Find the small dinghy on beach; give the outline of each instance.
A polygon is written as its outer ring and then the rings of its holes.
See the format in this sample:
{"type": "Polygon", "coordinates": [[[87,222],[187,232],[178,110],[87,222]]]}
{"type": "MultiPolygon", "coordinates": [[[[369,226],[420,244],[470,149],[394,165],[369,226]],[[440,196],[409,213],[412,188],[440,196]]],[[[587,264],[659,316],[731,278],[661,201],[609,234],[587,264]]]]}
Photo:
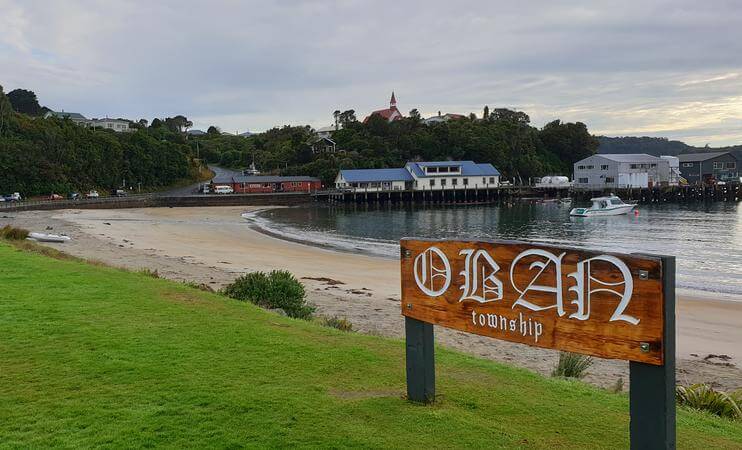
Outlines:
{"type": "Polygon", "coordinates": [[[63,243],[71,240],[70,236],[61,235],[32,232],[28,234],[28,239],[35,240],[39,242],[44,242],[63,243]]]}

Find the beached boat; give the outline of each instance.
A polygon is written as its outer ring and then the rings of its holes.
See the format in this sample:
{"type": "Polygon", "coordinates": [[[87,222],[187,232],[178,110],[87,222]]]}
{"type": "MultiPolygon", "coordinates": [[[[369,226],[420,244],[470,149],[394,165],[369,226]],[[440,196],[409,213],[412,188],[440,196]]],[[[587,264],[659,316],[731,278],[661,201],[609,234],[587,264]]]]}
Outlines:
{"type": "Polygon", "coordinates": [[[72,239],[68,236],[53,234],[39,233],[33,232],[28,234],[28,238],[41,242],[46,242],[63,243],[72,239]]]}
{"type": "Polygon", "coordinates": [[[592,198],[592,206],[588,208],[573,208],[570,212],[570,216],[583,217],[623,215],[631,212],[636,206],[636,204],[628,204],[624,202],[618,197],[612,194],[611,196],[592,198]]]}

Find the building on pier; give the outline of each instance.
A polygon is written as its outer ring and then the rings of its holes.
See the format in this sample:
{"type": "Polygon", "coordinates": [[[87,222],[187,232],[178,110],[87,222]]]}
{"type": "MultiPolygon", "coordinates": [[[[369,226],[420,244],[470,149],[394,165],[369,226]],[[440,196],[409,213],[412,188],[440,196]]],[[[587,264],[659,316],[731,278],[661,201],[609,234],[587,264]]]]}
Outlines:
{"type": "Polygon", "coordinates": [[[708,184],[720,181],[729,182],[740,182],[740,177],[739,166],[740,162],[734,153],[730,152],[705,152],[703,153],[692,153],[679,155],[681,175],[686,179],[689,184],[700,184],[704,183],[708,184]]]}
{"type": "Polygon", "coordinates": [[[595,190],[626,188],[650,188],[658,186],[666,186],[677,185],[678,176],[671,176],[670,159],[658,157],[645,154],[596,154],[574,163],[574,189],[595,190]]]}
{"type": "Polygon", "coordinates": [[[495,188],[499,186],[500,172],[490,163],[481,164],[470,161],[437,161],[435,162],[408,162],[404,168],[382,169],[367,169],[341,170],[336,177],[336,188],[345,190],[367,192],[404,190],[423,191],[435,191],[495,188]]]}

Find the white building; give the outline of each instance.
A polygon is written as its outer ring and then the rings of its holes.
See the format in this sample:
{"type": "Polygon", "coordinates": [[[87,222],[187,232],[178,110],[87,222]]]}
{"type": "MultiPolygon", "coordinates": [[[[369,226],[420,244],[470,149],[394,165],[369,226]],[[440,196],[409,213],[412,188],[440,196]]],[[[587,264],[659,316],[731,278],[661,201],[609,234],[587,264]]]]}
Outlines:
{"type": "Polygon", "coordinates": [[[402,169],[370,169],[340,170],[335,183],[338,189],[362,191],[412,190],[422,191],[431,190],[479,189],[499,187],[500,172],[490,164],[479,164],[472,161],[439,161],[437,162],[408,162],[402,169]]]}
{"type": "Polygon", "coordinates": [[[116,132],[126,132],[131,131],[129,125],[129,121],[120,119],[102,118],[104,119],[94,119],[89,122],[88,126],[92,128],[108,129],[112,130],[116,132]]]}
{"type": "MultiPolygon", "coordinates": [[[[653,156],[646,154],[597,154],[574,163],[574,189],[592,189],[597,190],[615,188],[649,188],[657,186],[666,186],[671,185],[671,178],[670,163],[668,159],[653,156]]],[[[676,186],[677,179],[672,180],[676,186]]]]}

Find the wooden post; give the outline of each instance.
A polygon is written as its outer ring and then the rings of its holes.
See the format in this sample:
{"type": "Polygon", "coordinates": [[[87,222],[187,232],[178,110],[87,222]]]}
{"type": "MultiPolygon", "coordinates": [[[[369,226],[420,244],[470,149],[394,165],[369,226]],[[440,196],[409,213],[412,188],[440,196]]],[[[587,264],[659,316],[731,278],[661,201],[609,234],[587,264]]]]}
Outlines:
{"type": "Polygon", "coordinates": [[[434,338],[433,325],[410,317],[405,317],[406,347],[406,361],[407,395],[409,400],[424,403],[432,403],[435,399],[435,376],[434,353],[434,338]]]}
{"type": "Polygon", "coordinates": [[[630,361],[630,442],[632,450],[657,449],[676,449],[676,408],[675,391],[676,387],[675,370],[675,257],[661,257],[664,298],[664,365],[660,366],[630,361]]]}

